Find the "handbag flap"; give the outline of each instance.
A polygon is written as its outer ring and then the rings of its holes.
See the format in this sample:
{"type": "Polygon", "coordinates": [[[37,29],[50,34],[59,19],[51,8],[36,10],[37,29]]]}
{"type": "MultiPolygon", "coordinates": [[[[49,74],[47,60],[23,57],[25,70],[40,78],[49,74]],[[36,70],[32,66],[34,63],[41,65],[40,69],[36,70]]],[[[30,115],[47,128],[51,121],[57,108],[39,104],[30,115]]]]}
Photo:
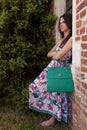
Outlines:
{"type": "Polygon", "coordinates": [[[57,78],[71,78],[72,76],[71,70],[70,67],[52,67],[50,68],[49,68],[47,73],[49,73],[47,75],[48,77],[46,78],[50,79],[48,78],[52,79],[50,78],[54,79],[53,78],[59,79],[57,78]]]}

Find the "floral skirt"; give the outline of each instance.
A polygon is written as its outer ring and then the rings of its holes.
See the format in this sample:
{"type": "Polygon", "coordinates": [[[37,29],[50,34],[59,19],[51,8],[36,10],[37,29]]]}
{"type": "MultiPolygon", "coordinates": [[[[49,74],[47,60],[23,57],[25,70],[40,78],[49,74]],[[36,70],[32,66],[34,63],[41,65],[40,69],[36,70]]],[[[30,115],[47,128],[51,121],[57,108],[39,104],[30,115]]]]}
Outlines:
{"type": "Polygon", "coordinates": [[[30,108],[39,112],[41,112],[49,114],[52,116],[54,116],[58,121],[62,121],[62,120],[66,122],[69,120],[71,113],[71,102],[69,93],[66,93],[62,92],[64,93],[52,92],[47,92],[47,72],[49,67],[63,66],[63,62],[59,62],[55,60],[52,60],[48,65],[40,74],[29,86],[29,108],[30,108]]]}

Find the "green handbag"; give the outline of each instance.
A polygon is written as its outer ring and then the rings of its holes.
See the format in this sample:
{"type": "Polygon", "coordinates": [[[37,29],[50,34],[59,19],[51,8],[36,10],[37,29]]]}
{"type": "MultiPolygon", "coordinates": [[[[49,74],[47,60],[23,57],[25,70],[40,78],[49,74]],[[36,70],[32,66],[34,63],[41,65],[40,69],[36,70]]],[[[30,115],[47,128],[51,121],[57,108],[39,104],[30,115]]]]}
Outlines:
{"type": "Polygon", "coordinates": [[[74,92],[74,85],[72,75],[71,70],[69,66],[64,66],[62,67],[52,67],[48,69],[47,76],[47,91],[50,92],[74,92]]]}

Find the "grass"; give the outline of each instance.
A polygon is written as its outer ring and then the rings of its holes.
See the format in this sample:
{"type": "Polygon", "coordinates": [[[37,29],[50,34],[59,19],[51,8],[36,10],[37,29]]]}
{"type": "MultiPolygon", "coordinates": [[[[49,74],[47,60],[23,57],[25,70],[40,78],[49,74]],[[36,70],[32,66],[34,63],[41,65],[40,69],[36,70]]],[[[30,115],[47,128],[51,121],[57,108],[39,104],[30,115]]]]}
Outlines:
{"type": "Polygon", "coordinates": [[[11,106],[11,103],[10,105],[2,103],[0,103],[0,130],[71,130],[68,128],[68,124],[67,124],[63,122],[59,123],[61,122],[56,123],[58,124],[53,127],[43,127],[39,125],[40,122],[49,118],[50,116],[45,114],[36,112],[32,110],[29,110],[31,109],[24,111],[26,110],[21,110],[15,106],[11,106]]]}

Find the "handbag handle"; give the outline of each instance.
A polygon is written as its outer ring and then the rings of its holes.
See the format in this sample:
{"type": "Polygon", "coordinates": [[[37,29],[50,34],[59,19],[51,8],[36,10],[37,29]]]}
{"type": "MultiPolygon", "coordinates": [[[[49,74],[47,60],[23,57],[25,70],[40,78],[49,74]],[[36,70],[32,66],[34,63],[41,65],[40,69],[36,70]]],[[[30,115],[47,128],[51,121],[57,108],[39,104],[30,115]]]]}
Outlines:
{"type": "Polygon", "coordinates": [[[64,67],[65,67],[69,66],[70,62],[68,59],[67,61],[63,61],[63,63],[64,67]]]}

